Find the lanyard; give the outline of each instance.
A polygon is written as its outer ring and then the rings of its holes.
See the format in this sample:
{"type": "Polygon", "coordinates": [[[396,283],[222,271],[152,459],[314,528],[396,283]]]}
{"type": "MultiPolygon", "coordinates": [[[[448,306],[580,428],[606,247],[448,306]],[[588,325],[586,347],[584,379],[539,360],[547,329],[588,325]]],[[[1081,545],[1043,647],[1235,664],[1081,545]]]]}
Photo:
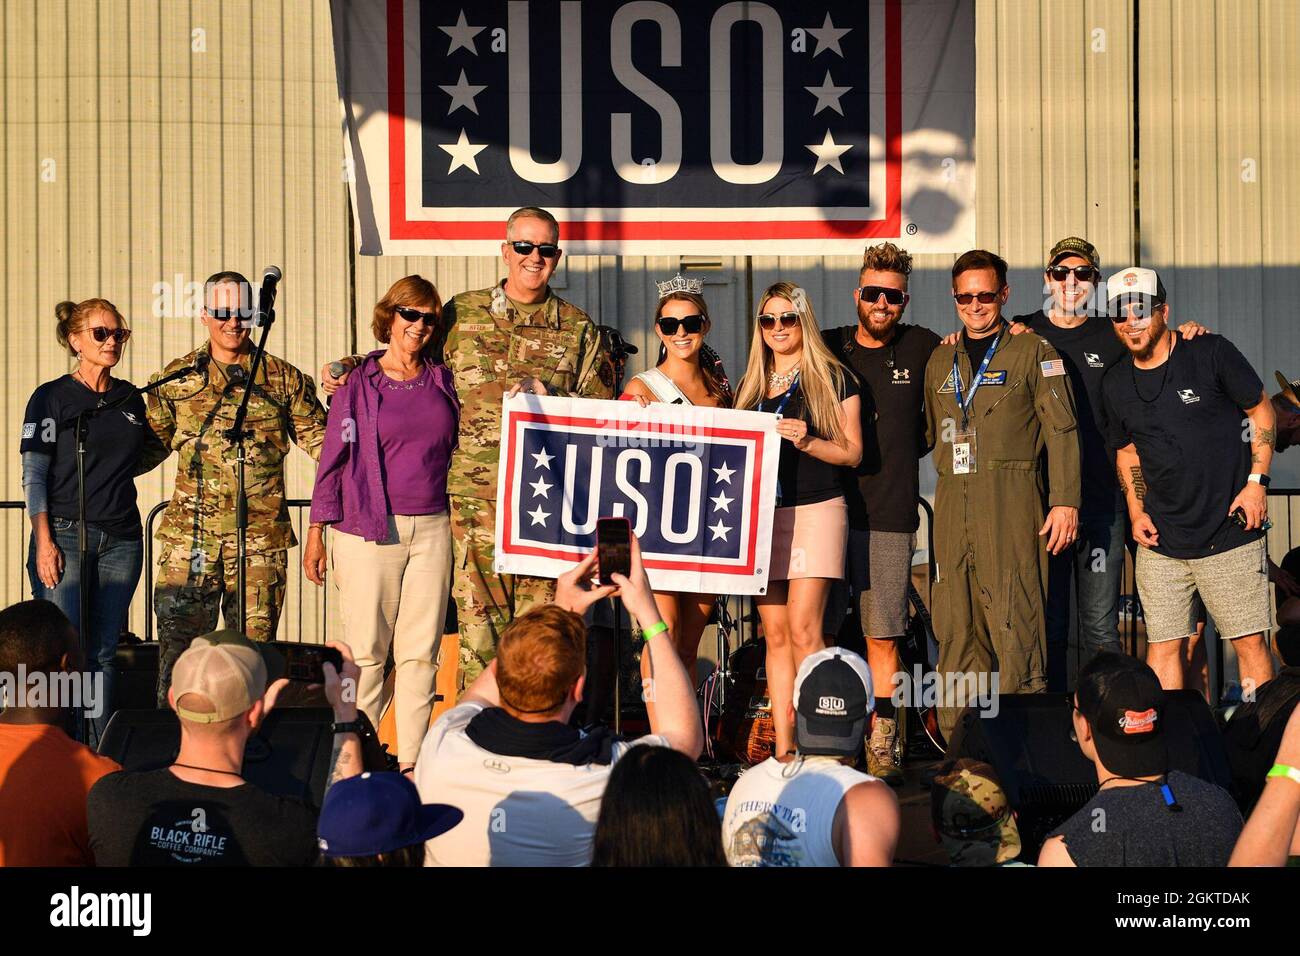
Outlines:
{"type": "Polygon", "coordinates": [[[958,356],[955,349],[953,363],[953,376],[955,397],[961,411],[963,428],[968,426],[968,409],[973,401],[976,391],[982,383],[983,377],[998,346],[1002,332],[999,331],[985,355],[977,373],[972,380],[969,393],[963,402],[958,361],[958,356]]]}
{"type": "MultiPolygon", "coordinates": [[[[785,408],[795,389],[798,387],[801,371],[797,371],[789,387],[782,397],[780,402],[772,414],[780,416],[785,408]]],[[[780,479],[778,474],[776,485],[776,506],[781,507],[782,492],[780,479]]]]}

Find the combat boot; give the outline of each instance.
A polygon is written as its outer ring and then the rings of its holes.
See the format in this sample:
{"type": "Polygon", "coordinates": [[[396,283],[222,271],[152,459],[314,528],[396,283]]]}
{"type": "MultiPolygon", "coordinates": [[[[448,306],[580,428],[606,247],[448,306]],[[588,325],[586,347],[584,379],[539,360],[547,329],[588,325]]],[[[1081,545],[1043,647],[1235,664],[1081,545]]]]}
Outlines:
{"type": "Polygon", "coordinates": [[[898,737],[898,724],[896,719],[886,718],[877,716],[874,721],[872,731],[867,743],[867,772],[893,787],[900,787],[904,781],[898,737]]]}

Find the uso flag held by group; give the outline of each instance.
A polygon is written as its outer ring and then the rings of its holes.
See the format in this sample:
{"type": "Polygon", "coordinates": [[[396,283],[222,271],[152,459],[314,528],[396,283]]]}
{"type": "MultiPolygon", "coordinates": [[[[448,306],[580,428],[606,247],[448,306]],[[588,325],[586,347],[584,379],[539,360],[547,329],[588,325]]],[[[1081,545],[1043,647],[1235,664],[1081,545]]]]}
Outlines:
{"type": "Polygon", "coordinates": [[[595,548],[598,517],[626,517],[640,542],[650,582],[658,590],[739,594],[765,594],[780,442],[773,416],[754,412],[666,405],[642,409],[633,403],[524,395],[505,400],[503,412],[495,552],[498,572],[553,576],[568,570],[576,559],[595,548]]]}
{"type": "Polygon", "coordinates": [[[333,5],[347,132],[348,167],[361,253],[391,255],[495,255],[500,243],[500,224],[513,208],[535,204],[556,214],[569,254],[860,254],[865,240],[905,239],[911,252],[953,252],[974,244],[974,43],[974,5],[956,0],[831,0],[815,3],[631,3],[389,0],[333,5]]]}

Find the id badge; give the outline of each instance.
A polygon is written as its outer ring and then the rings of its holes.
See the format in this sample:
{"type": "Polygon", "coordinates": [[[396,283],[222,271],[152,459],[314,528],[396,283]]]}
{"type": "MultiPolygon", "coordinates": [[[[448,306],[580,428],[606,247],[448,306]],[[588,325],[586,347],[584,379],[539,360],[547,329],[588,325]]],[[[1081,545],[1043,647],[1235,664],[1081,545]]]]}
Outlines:
{"type": "Polygon", "coordinates": [[[975,428],[961,429],[954,434],[952,448],[953,457],[952,464],[952,474],[958,475],[976,474],[977,446],[975,428]]]}

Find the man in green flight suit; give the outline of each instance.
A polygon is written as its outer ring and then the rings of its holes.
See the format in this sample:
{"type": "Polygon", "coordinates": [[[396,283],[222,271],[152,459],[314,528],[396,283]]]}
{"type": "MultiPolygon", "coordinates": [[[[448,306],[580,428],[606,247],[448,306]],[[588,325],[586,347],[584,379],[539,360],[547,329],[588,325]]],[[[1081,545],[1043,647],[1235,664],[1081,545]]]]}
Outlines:
{"type": "MultiPolygon", "coordinates": [[[[201,319],[210,337],[201,347],[169,363],[151,382],[191,365],[197,370],[148,395],[148,422],[165,447],[179,456],[174,491],[157,533],[160,552],[154,595],[160,647],[157,706],[165,709],[173,664],[195,636],[216,630],[219,609],[229,629],[238,625],[235,444],[227,435],[243,395],[253,352],[248,319],[252,316],[252,290],[247,278],[236,272],[220,272],[207,279],[201,319]]],[[[283,463],[292,442],[318,460],[327,420],[311,378],[281,358],[266,353],[249,401],[245,428],[253,434],[246,441],[245,489],[248,509],[245,613],[247,636],[256,641],[273,641],[284,600],[287,578],[287,550],[298,544],[288,514],[283,463]]]]}
{"type": "MultiPolygon", "coordinates": [[[[568,395],[607,399],[613,397],[614,375],[611,359],[594,324],[584,311],[557,296],[548,284],[562,257],[557,220],[543,208],[523,207],[510,215],[500,253],[507,267],[507,278],[494,287],[455,295],[445,309],[447,333],[443,349],[461,404],[459,439],[447,476],[455,568],[452,593],[456,602],[460,636],[459,685],[463,691],[494,658],[496,642],[505,626],[516,616],[554,599],[553,580],[500,573],[493,567],[502,402],[506,394],[520,389],[542,395],[568,395]]],[[[332,376],[328,365],[321,371],[322,387],[331,395],[347,378],[332,376]]],[[[349,369],[360,359],[354,356],[339,361],[349,369]]]]}
{"type": "Polygon", "coordinates": [[[925,374],[927,443],[932,444],[938,477],[934,523],[938,572],[933,591],[933,618],[939,649],[938,674],[945,692],[939,712],[941,729],[950,740],[962,707],[986,701],[989,694],[1045,692],[1046,684],[1044,605],[1048,578],[1048,556],[1075,546],[1080,498],[1080,456],[1074,401],[1062,359],[1050,344],[1036,335],[1009,335],[1001,310],[1007,299],[1006,263],[993,253],[975,249],[960,256],[953,267],[953,293],[963,330],[954,345],[941,345],[932,353],[925,374]],[[1040,465],[1046,448],[1050,501],[1040,465]]]}

